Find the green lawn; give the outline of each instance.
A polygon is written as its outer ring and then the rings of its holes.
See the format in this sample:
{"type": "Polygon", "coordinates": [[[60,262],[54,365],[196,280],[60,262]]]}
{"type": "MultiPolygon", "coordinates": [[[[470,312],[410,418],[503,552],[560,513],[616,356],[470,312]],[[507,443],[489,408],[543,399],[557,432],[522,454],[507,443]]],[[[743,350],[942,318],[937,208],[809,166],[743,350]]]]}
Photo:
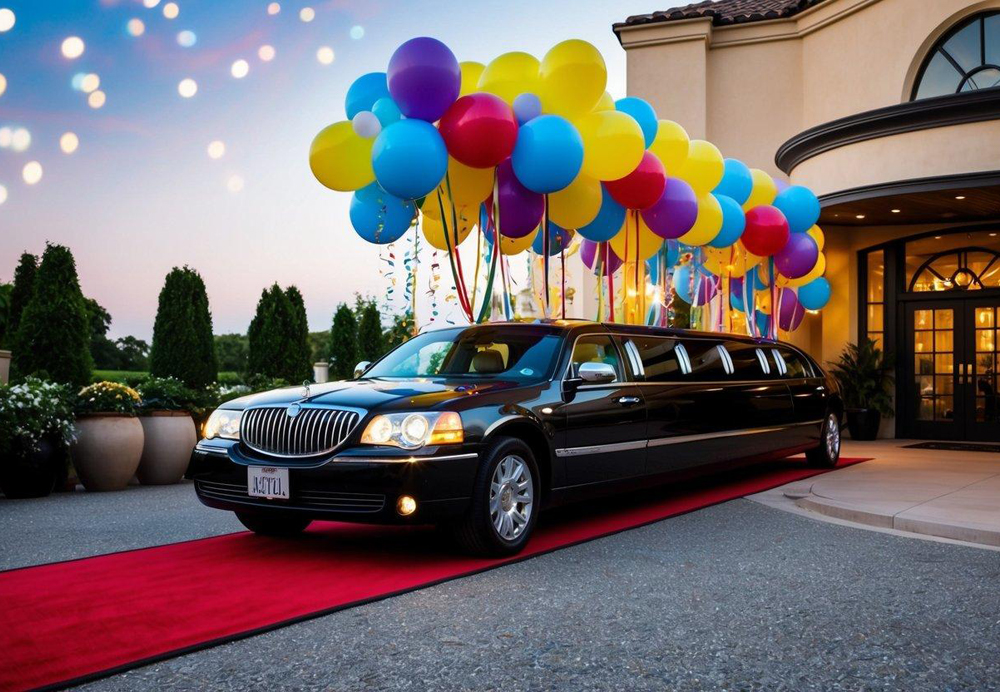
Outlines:
{"type": "MultiPolygon", "coordinates": [[[[145,371],[103,370],[93,370],[93,379],[95,382],[105,380],[118,382],[133,385],[148,377],[149,373],[145,371]]],[[[220,371],[218,377],[218,381],[223,384],[234,384],[242,382],[242,378],[239,373],[232,371],[220,371]]]]}

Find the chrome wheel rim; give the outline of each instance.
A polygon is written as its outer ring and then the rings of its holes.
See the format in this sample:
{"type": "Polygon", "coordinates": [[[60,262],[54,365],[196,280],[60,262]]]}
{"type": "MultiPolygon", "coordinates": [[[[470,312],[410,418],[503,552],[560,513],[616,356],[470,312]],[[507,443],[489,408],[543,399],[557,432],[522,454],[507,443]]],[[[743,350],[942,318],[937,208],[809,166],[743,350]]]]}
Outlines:
{"type": "Polygon", "coordinates": [[[520,456],[508,455],[502,459],[495,469],[491,482],[489,503],[491,522],[497,535],[505,541],[514,541],[522,535],[530,519],[533,505],[533,484],[530,471],[526,462],[520,456]]]}
{"type": "Polygon", "coordinates": [[[827,418],[825,437],[825,441],[828,455],[830,459],[835,460],[839,459],[840,443],[840,431],[838,419],[833,413],[827,418]]]}

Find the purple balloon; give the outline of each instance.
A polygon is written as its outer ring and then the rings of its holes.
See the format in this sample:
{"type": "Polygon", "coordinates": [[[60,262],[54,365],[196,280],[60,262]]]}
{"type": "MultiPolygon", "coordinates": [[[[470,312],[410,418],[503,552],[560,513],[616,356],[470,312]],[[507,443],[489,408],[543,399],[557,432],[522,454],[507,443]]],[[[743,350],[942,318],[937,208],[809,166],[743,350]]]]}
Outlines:
{"type": "Polygon", "coordinates": [[[529,190],[520,183],[515,176],[510,157],[497,166],[497,172],[499,199],[499,232],[506,237],[521,238],[531,233],[541,222],[544,211],[544,196],[529,190]]]}
{"type": "Polygon", "coordinates": [[[804,233],[791,233],[783,248],[774,256],[775,266],[778,272],[787,278],[796,279],[804,276],[812,270],[818,258],[818,246],[811,236],[804,233]]]}
{"type": "Polygon", "coordinates": [[[799,302],[794,290],[786,287],[780,291],[780,308],[778,324],[781,329],[787,331],[794,331],[801,323],[805,313],[805,309],[799,302]]]}
{"type": "Polygon", "coordinates": [[[404,116],[432,122],[437,121],[458,97],[461,85],[461,71],[456,57],[444,43],[429,37],[418,37],[404,43],[392,54],[387,72],[387,81],[389,93],[404,116]]]}
{"type": "Polygon", "coordinates": [[[693,226],[697,218],[698,211],[697,198],[695,193],[688,183],[680,179],[667,177],[664,192],[656,203],[640,212],[644,221],[653,232],[665,239],[676,239],[688,232],[693,226]]]}
{"type": "Polygon", "coordinates": [[[614,252],[609,245],[606,245],[607,256],[605,258],[601,250],[601,243],[595,242],[584,238],[581,243],[580,252],[581,258],[585,266],[595,272],[597,268],[597,261],[599,257],[603,260],[606,259],[607,266],[601,266],[602,275],[608,271],[612,274],[621,267],[622,261],[614,252]]]}

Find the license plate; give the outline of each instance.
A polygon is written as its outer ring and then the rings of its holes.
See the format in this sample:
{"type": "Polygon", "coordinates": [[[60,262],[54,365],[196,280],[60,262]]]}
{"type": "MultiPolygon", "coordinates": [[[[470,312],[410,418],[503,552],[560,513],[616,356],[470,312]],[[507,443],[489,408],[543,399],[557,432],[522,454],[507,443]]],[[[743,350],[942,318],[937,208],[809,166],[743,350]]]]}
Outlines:
{"type": "Polygon", "coordinates": [[[255,497],[289,499],[289,472],[287,468],[248,466],[248,495],[255,497]]]}

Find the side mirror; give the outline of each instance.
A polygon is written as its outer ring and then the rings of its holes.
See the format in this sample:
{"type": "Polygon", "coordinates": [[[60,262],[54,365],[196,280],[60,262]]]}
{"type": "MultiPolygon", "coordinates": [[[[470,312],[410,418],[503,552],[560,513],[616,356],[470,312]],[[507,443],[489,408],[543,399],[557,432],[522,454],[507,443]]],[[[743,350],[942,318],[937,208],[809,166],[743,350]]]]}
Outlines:
{"type": "Polygon", "coordinates": [[[370,361],[360,361],[355,367],[353,374],[354,378],[358,378],[370,367],[371,363],[370,361]]]}
{"type": "Polygon", "coordinates": [[[588,384],[604,384],[612,382],[617,378],[616,370],[611,365],[601,362],[586,362],[579,365],[577,372],[578,376],[583,383],[588,384]]]}

